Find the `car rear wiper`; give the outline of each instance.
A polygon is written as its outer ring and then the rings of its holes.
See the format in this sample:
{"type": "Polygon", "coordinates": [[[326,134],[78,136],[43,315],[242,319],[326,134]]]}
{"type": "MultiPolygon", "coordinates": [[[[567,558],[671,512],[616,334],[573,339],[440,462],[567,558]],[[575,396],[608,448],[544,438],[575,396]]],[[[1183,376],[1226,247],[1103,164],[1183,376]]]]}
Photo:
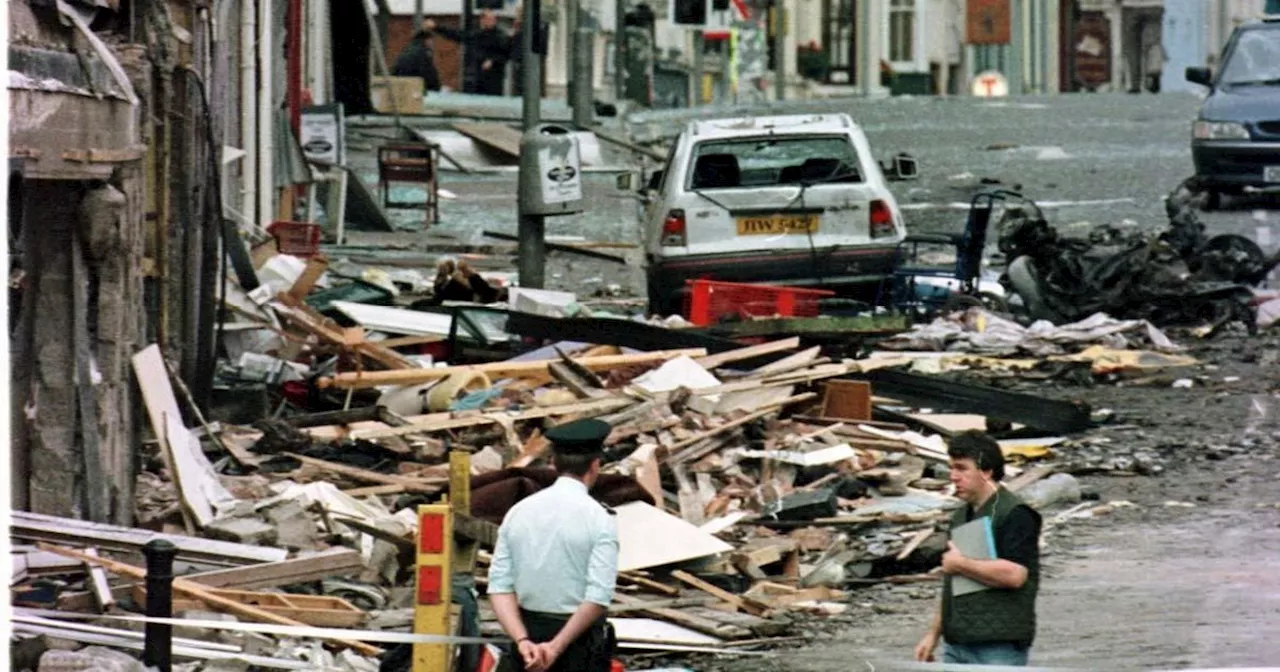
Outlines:
{"type": "Polygon", "coordinates": [[[729,207],[706,194],[702,189],[690,189],[689,191],[710,202],[724,210],[731,213],[732,211],[729,207]]]}

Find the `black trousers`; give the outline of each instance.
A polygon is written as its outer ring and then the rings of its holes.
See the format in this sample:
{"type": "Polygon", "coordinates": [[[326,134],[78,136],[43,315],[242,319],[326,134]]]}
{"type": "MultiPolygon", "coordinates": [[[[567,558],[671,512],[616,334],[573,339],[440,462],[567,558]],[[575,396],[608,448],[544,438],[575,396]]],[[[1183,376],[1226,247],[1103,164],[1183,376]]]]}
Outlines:
{"type": "MultiPolygon", "coordinates": [[[[614,638],[606,620],[602,618],[571,644],[550,668],[547,672],[609,672],[614,648],[614,638]]],[[[569,619],[568,615],[535,612],[521,609],[522,618],[531,640],[537,644],[552,640],[569,619]]],[[[511,654],[516,672],[524,672],[524,664],[517,648],[513,646],[511,654]]]]}

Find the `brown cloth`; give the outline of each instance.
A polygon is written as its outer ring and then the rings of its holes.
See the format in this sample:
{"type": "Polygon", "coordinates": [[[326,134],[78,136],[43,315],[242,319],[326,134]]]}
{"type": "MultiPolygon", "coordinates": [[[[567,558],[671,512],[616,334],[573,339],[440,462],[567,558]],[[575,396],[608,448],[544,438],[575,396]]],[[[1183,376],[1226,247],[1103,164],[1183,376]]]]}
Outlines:
{"type": "MultiPolygon", "coordinates": [[[[471,516],[499,525],[510,508],[526,497],[554,484],[559,474],[552,468],[509,468],[473,477],[471,481],[471,516]]],[[[652,498],[632,477],[615,474],[601,474],[589,492],[591,496],[607,506],[614,507],[631,502],[640,501],[656,506],[652,498]]]]}

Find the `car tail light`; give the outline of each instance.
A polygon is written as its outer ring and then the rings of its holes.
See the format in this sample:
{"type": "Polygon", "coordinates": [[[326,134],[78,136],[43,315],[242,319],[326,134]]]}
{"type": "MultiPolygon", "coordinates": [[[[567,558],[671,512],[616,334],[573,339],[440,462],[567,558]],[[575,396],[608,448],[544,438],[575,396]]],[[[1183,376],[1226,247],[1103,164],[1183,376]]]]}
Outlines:
{"type": "Polygon", "coordinates": [[[870,203],[870,236],[873,238],[888,237],[894,235],[896,230],[894,225],[892,212],[887,202],[883,200],[875,200],[870,203]]]}
{"type": "Polygon", "coordinates": [[[684,246],[687,244],[686,229],[686,220],[684,211],[681,209],[672,209],[668,214],[663,223],[661,243],[662,246],[684,246]]]}

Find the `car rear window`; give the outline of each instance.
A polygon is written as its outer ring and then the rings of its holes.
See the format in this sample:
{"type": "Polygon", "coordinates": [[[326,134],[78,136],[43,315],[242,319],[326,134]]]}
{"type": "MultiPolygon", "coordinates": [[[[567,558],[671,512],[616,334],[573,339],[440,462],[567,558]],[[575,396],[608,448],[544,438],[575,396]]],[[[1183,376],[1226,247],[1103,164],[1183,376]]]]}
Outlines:
{"type": "Polygon", "coordinates": [[[763,186],[788,185],[863,181],[855,148],[846,136],[773,136],[703,141],[695,146],[690,168],[689,189],[732,188],[757,188],[763,186]]]}
{"type": "Polygon", "coordinates": [[[1239,85],[1280,85],[1280,29],[1257,29],[1242,32],[1238,35],[1236,43],[1225,63],[1220,79],[1220,83],[1228,86],[1239,85]]]}

